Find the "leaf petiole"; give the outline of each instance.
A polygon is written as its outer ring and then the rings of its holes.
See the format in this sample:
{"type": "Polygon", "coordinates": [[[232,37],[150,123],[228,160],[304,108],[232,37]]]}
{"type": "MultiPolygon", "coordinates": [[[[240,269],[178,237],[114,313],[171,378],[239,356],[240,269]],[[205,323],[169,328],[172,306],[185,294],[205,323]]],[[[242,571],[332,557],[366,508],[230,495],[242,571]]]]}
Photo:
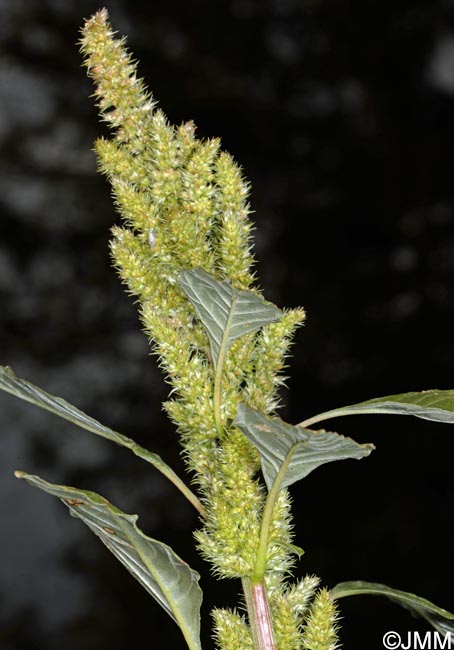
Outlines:
{"type": "Polygon", "coordinates": [[[286,473],[294,453],[297,448],[296,443],[289,452],[280,468],[267,497],[263,513],[260,534],[259,544],[253,578],[254,581],[262,581],[266,570],[266,562],[269,540],[271,526],[273,519],[273,515],[274,507],[286,473]]]}

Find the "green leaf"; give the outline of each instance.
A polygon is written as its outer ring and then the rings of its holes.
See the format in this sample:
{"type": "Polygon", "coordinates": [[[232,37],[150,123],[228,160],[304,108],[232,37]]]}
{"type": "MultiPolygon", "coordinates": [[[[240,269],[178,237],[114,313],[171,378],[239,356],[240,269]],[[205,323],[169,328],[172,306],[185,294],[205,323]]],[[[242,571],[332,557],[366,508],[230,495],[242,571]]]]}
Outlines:
{"type": "Polygon", "coordinates": [[[374,448],[371,444],[359,444],[352,440],[336,433],[321,431],[311,431],[287,424],[278,418],[269,418],[244,404],[240,403],[234,423],[256,447],[260,454],[262,470],[267,485],[270,490],[278,476],[282,487],[286,487],[303,478],[319,466],[329,462],[346,459],[360,459],[369,455],[374,448]]]}
{"type": "Polygon", "coordinates": [[[10,367],[0,366],[0,389],[5,391],[19,398],[51,412],[67,420],[80,427],[129,449],[137,456],[151,464],[169,479],[188,499],[201,513],[203,508],[198,499],[171,468],[162,460],[160,456],[145,449],[129,438],[101,424],[61,398],[53,396],[31,383],[16,376],[10,367]]]}
{"type": "Polygon", "coordinates": [[[367,414],[411,415],[423,419],[447,423],[454,423],[454,390],[440,390],[434,389],[420,392],[412,392],[372,399],[364,402],[328,411],[314,416],[302,422],[299,426],[308,427],[315,423],[328,419],[350,415],[367,414]]]}
{"type": "Polygon", "coordinates": [[[201,650],[200,636],[200,608],[202,600],[202,592],[198,584],[200,575],[194,571],[168,546],[145,535],[136,525],[138,515],[129,515],[118,509],[98,494],[65,486],[51,484],[38,477],[21,472],[16,472],[17,478],[23,478],[31,485],[59,498],[69,509],[71,515],[81,519],[127,569],[133,576],[164,609],[180,627],[189,647],[193,650],[201,650]]]}
{"type": "Polygon", "coordinates": [[[234,340],[250,332],[257,330],[267,323],[278,321],[282,316],[282,312],[274,305],[266,301],[260,296],[250,291],[240,290],[233,288],[229,281],[219,281],[202,269],[191,269],[180,273],[179,282],[196,311],[209,337],[211,352],[215,366],[234,340]]]}
{"type": "Polygon", "coordinates": [[[374,595],[385,596],[393,601],[427,620],[438,632],[454,634],[454,614],[451,613],[437,606],[425,599],[408,592],[397,590],[382,584],[359,581],[350,581],[337,584],[330,592],[333,598],[337,599],[354,595],[374,595]]]}

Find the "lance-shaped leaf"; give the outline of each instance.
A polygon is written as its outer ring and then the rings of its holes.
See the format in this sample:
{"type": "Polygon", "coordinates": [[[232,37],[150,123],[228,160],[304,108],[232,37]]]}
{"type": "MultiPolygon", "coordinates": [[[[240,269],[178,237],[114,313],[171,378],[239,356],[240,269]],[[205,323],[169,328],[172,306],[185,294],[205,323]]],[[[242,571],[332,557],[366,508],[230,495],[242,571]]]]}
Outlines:
{"type": "Polygon", "coordinates": [[[188,499],[201,513],[203,508],[198,499],[171,468],[162,460],[160,456],[145,449],[129,438],[101,424],[61,398],[53,396],[31,383],[16,376],[11,368],[0,366],[0,389],[5,391],[19,398],[51,412],[67,420],[80,427],[129,449],[137,456],[151,464],[169,479],[188,499]]]}
{"type": "Polygon", "coordinates": [[[439,632],[444,634],[449,633],[454,634],[454,614],[451,613],[437,606],[425,599],[408,592],[397,590],[382,584],[359,581],[350,581],[337,584],[330,592],[333,598],[337,599],[349,596],[358,595],[372,595],[385,596],[414,613],[424,618],[439,632]]]}
{"type": "Polygon", "coordinates": [[[244,404],[240,404],[234,423],[255,446],[260,454],[262,470],[267,486],[271,489],[278,475],[281,482],[281,487],[286,487],[303,478],[319,466],[329,462],[346,459],[360,459],[369,455],[374,448],[372,444],[359,444],[351,439],[332,432],[307,430],[300,427],[290,425],[278,418],[269,418],[244,404]]]}
{"type": "Polygon", "coordinates": [[[234,340],[250,332],[257,330],[267,323],[278,321],[282,316],[282,312],[273,304],[265,301],[262,297],[250,291],[234,289],[229,281],[219,281],[202,269],[192,269],[180,273],[179,282],[195,309],[209,337],[211,352],[215,365],[218,365],[219,358],[223,356],[234,340]]]}
{"type": "Polygon", "coordinates": [[[300,423],[300,426],[307,427],[315,423],[332,418],[350,415],[367,414],[411,415],[423,419],[447,423],[454,423],[454,390],[440,390],[434,389],[420,392],[412,392],[372,399],[356,404],[331,410],[314,416],[300,423]]]}
{"type": "Polygon", "coordinates": [[[202,592],[198,584],[200,575],[194,571],[168,546],[145,535],[137,526],[137,515],[129,515],[118,509],[98,494],[65,486],[51,484],[36,476],[16,471],[16,477],[26,479],[28,483],[60,499],[69,509],[71,515],[80,519],[88,526],[146,590],[158,602],[180,627],[188,645],[191,650],[201,650],[200,639],[200,609],[202,598],[202,592]]]}

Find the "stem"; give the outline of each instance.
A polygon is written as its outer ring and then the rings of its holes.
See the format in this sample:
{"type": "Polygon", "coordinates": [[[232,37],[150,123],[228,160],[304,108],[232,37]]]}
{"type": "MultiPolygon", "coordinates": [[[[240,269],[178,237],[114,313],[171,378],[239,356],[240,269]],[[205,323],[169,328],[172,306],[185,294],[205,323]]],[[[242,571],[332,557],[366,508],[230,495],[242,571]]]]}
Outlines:
{"type": "Polygon", "coordinates": [[[268,547],[269,535],[272,521],[272,517],[275,503],[281,487],[282,481],[285,475],[297,445],[293,445],[295,446],[290,450],[273,483],[272,488],[268,494],[266,501],[262,519],[260,534],[259,545],[257,553],[256,563],[253,576],[253,580],[257,582],[262,581],[266,570],[266,560],[268,547]]]}
{"type": "Polygon", "coordinates": [[[273,636],[272,625],[264,577],[266,569],[266,564],[269,536],[274,508],[282,483],[295,449],[296,445],[289,452],[274,481],[272,488],[268,494],[264,508],[260,533],[259,545],[253,577],[244,577],[242,580],[249,620],[253,638],[254,650],[276,650],[273,636]]]}
{"type": "Polygon", "coordinates": [[[382,409],[370,407],[371,408],[351,407],[335,409],[318,414],[298,423],[298,426],[305,428],[325,420],[345,416],[377,413],[378,414],[388,413],[382,409]]]}
{"type": "Polygon", "coordinates": [[[269,534],[271,525],[274,506],[279,490],[279,483],[275,481],[272,488],[267,497],[263,514],[260,534],[259,545],[257,553],[256,563],[253,576],[253,580],[263,580],[266,568],[266,559],[268,546],[269,534]]]}
{"type": "MultiPolygon", "coordinates": [[[[332,412],[326,412],[309,418],[297,424],[297,426],[299,426],[303,428],[307,428],[312,425],[330,418],[333,417],[337,417],[340,415],[329,415],[327,414],[332,412]]],[[[344,415],[348,415],[347,413],[344,415]]]]}
{"type": "Polygon", "coordinates": [[[133,441],[123,437],[126,442],[124,444],[137,456],[145,460],[151,464],[163,474],[167,479],[171,481],[198,511],[203,517],[205,509],[198,498],[176,473],[156,454],[149,452],[133,441]]]}
{"type": "Polygon", "coordinates": [[[243,577],[242,581],[248,612],[248,617],[253,639],[254,650],[276,650],[276,646],[273,637],[272,624],[266,588],[264,580],[257,581],[248,577],[243,577]]]}
{"type": "Polygon", "coordinates": [[[202,516],[206,515],[205,514],[205,509],[200,501],[197,497],[183,481],[174,473],[167,473],[161,470],[164,475],[173,483],[202,516]]]}
{"type": "Polygon", "coordinates": [[[223,435],[223,429],[221,413],[221,398],[222,376],[223,368],[225,357],[225,351],[221,348],[216,368],[214,381],[213,402],[214,415],[216,430],[221,438],[223,435]]]}
{"type": "Polygon", "coordinates": [[[232,298],[232,302],[223,333],[216,363],[216,368],[215,372],[213,398],[213,405],[216,430],[221,438],[224,434],[224,431],[221,414],[221,397],[222,377],[225,359],[228,347],[228,338],[232,322],[234,315],[237,299],[234,295],[232,298]]]}

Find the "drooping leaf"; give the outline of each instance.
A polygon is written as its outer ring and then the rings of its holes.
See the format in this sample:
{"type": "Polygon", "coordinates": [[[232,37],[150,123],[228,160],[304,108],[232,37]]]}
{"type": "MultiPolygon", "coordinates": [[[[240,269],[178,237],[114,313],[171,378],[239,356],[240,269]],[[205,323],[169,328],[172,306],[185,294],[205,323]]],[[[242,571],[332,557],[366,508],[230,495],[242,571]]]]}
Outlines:
{"type": "Polygon", "coordinates": [[[198,499],[171,468],[162,460],[160,456],[145,449],[129,438],[103,425],[63,399],[50,394],[33,384],[16,376],[10,367],[0,366],[0,389],[5,391],[19,398],[51,412],[71,422],[77,426],[116,443],[131,450],[137,456],[151,464],[169,479],[191,502],[199,511],[203,509],[198,499]]]}
{"type": "Polygon", "coordinates": [[[290,425],[277,418],[269,418],[244,404],[240,404],[234,423],[256,447],[260,454],[262,470],[267,485],[270,490],[280,472],[281,487],[286,487],[303,478],[319,466],[329,462],[346,459],[360,459],[369,455],[374,448],[372,444],[359,444],[352,440],[336,433],[321,431],[310,431],[297,426],[290,425]]]}
{"type": "Polygon", "coordinates": [[[408,592],[397,590],[382,584],[359,581],[350,581],[337,584],[330,592],[333,598],[337,599],[349,596],[358,595],[371,595],[386,596],[394,602],[402,606],[425,619],[439,632],[444,634],[449,633],[454,634],[454,615],[446,610],[437,606],[425,599],[408,592]]]}
{"type": "Polygon", "coordinates": [[[420,392],[412,392],[372,399],[356,404],[331,410],[314,416],[300,423],[300,426],[307,427],[315,423],[332,418],[350,415],[367,414],[411,415],[423,419],[447,423],[454,423],[454,390],[440,390],[434,389],[420,392]]]}
{"type": "Polygon", "coordinates": [[[21,472],[16,472],[16,477],[24,479],[31,485],[59,498],[69,509],[71,515],[80,519],[92,530],[133,576],[173,619],[180,627],[189,647],[193,650],[201,650],[200,639],[200,609],[202,598],[202,592],[198,584],[200,575],[193,570],[168,546],[145,535],[137,526],[137,515],[128,515],[117,508],[99,494],[70,487],[51,484],[36,476],[21,472]]]}
{"type": "Polygon", "coordinates": [[[201,269],[192,269],[181,272],[179,282],[195,309],[206,331],[209,338],[212,357],[216,366],[222,353],[226,351],[234,340],[248,333],[259,329],[265,324],[279,320],[282,316],[282,312],[273,304],[265,301],[262,297],[250,291],[240,290],[233,288],[229,281],[218,281],[213,276],[201,269]]]}

